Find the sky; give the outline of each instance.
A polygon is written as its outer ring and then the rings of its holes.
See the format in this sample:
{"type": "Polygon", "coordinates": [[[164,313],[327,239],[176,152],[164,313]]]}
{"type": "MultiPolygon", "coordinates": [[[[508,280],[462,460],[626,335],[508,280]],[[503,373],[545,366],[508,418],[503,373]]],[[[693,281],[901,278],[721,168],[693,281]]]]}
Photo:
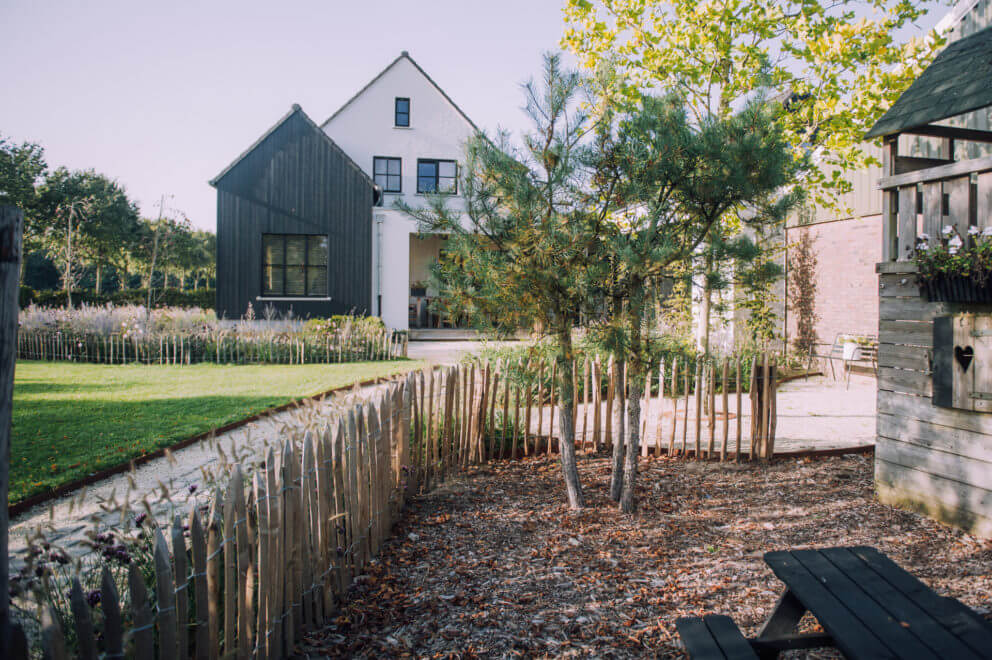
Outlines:
{"type": "Polygon", "coordinates": [[[375,0],[275,1],[269,2],[213,0],[197,2],[2,0],[0,14],[5,35],[0,46],[0,73],[4,98],[0,105],[0,134],[15,142],[32,141],[44,147],[49,167],[92,168],[121,182],[146,216],[156,216],[161,195],[168,195],[166,207],[184,212],[196,228],[215,229],[217,196],[208,182],[297,103],[319,124],[406,49],[478,126],[491,131],[498,126],[516,130],[526,125],[519,85],[539,70],[542,52],[556,48],[564,27],[560,0],[375,0]]]}
{"type": "MultiPolygon", "coordinates": [[[[215,229],[216,197],[208,182],[298,102],[319,125],[405,49],[477,125],[490,132],[501,126],[516,132],[526,126],[519,85],[540,70],[542,53],[557,48],[564,26],[560,0],[270,0],[221,0],[153,2],[149,0],[1,0],[0,21],[5,33],[0,43],[0,79],[4,84],[0,107],[0,135],[17,142],[30,141],[44,146],[49,167],[92,168],[121,182],[146,216],[155,217],[161,196],[168,195],[165,207],[185,213],[196,228],[215,229]]],[[[937,10],[923,22],[926,29],[944,12],[937,10]]]]}

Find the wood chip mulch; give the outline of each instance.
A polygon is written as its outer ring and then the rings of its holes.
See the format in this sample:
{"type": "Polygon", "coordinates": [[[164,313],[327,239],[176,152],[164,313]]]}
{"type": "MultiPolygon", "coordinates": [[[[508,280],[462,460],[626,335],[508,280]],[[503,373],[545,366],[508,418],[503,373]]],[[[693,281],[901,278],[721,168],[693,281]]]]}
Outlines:
{"type": "MultiPolygon", "coordinates": [[[[769,466],[682,462],[666,459],[642,460],[638,512],[631,516],[620,514],[608,496],[609,463],[607,458],[579,458],[588,508],[574,513],[566,507],[558,464],[543,459],[485,465],[412,502],[379,557],[351,586],[349,599],[333,624],[309,634],[299,649],[302,657],[421,657],[444,658],[505,657],[683,657],[674,624],[677,617],[715,612],[729,614],[747,635],[754,635],[773,607],[782,586],[761,559],[764,551],[814,546],[873,545],[942,594],[956,597],[986,616],[992,609],[992,542],[980,540],[916,514],[882,505],[873,500],[871,456],[781,460],[769,466]]],[[[823,650],[793,657],[838,657],[823,650]]],[[[815,631],[817,623],[807,615],[802,628],[815,631]]]]}

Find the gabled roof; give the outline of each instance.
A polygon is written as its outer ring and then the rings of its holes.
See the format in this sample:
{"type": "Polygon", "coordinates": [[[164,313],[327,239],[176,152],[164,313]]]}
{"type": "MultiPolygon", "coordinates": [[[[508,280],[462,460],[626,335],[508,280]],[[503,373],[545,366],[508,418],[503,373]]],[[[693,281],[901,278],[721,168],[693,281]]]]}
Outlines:
{"type": "Polygon", "coordinates": [[[869,138],[890,135],[925,126],[937,121],[987,107],[992,105],[992,26],[948,45],[901,96],[864,137],[869,138]]]}
{"type": "Polygon", "coordinates": [[[211,186],[217,187],[220,181],[241,163],[256,149],[268,139],[282,126],[294,118],[298,118],[302,120],[325,140],[328,145],[339,154],[341,158],[367,181],[371,187],[376,188],[374,181],[338,145],[304,112],[299,104],[293,104],[289,112],[285,115],[270,128],[230,164],[209,182],[211,186]]]}
{"type": "Polygon", "coordinates": [[[392,68],[402,60],[404,59],[408,60],[466,121],[477,132],[482,133],[476,125],[447,94],[405,50],[368,83],[347,101],[324,122],[320,125],[322,129],[346,108],[388,72],[392,68]]]}

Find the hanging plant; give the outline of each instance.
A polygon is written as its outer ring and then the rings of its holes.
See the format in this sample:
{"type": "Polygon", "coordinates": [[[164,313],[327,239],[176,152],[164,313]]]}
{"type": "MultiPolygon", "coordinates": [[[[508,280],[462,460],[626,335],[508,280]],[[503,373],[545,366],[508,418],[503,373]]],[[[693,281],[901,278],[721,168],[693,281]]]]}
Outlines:
{"type": "Polygon", "coordinates": [[[918,281],[930,301],[992,303],[992,286],[989,281],[992,276],[992,226],[982,229],[972,226],[964,237],[954,226],[947,225],[941,231],[941,235],[934,241],[926,234],[921,234],[917,239],[915,259],[918,269],[918,281]]]}

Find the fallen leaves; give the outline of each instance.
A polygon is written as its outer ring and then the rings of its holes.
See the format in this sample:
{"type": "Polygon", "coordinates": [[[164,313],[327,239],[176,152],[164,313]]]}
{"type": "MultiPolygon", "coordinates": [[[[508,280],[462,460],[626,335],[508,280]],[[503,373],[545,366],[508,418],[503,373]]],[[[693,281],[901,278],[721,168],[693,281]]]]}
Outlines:
{"type": "MultiPolygon", "coordinates": [[[[589,507],[576,513],[566,508],[557,465],[544,459],[490,464],[415,500],[378,558],[352,586],[336,622],[307,636],[300,650],[310,656],[347,657],[682,657],[674,622],[679,616],[717,612],[730,615],[747,634],[753,636],[774,605],[782,586],[760,558],[764,552],[775,549],[837,545],[872,544],[941,593],[957,597],[984,614],[992,609],[992,545],[914,514],[878,504],[873,498],[871,458],[838,457],[780,462],[769,467],[687,463],[664,459],[641,461],[640,507],[636,516],[621,516],[608,496],[608,459],[587,457],[579,462],[589,507]]],[[[807,616],[800,627],[815,631],[817,622],[807,616]]],[[[809,657],[838,657],[821,650],[809,657]]]]}

